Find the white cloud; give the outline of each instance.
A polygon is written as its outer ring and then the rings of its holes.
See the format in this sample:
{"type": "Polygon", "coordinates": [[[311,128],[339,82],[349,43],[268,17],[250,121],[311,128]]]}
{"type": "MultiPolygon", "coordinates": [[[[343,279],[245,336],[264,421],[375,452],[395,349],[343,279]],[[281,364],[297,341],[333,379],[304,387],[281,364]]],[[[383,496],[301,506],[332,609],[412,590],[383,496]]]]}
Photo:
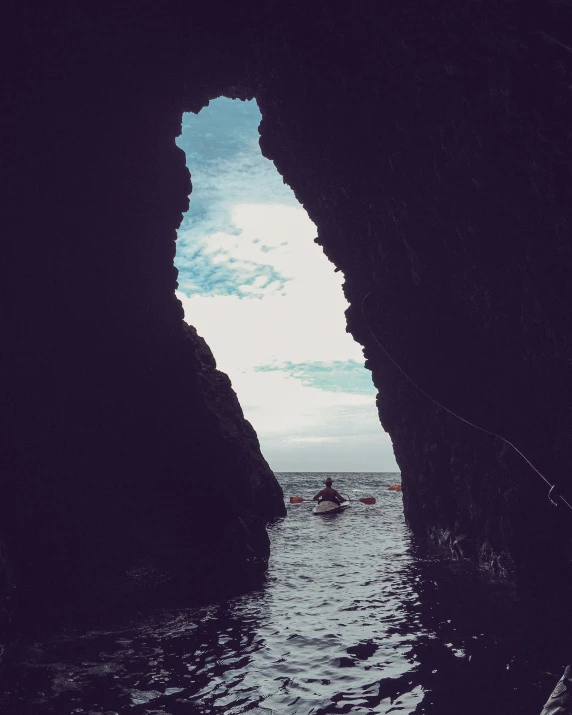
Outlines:
{"type": "Polygon", "coordinates": [[[230,376],[245,414],[257,431],[265,455],[275,470],[291,468],[288,452],[343,446],[350,456],[358,448],[369,457],[371,469],[395,468],[389,439],[380,427],[374,396],[322,389],[307,385],[279,367],[287,363],[363,361],[361,347],[346,333],[344,312],[348,305],[341,289],[343,278],[324,257],[321,249],[313,242],[315,228],[302,208],[278,205],[241,204],[232,208],[232,218],[238,234],[222,233],[201,237],[207,252],[220,264],[246,279],[265,265],[287,281],[271,280],[259,275],[243,295],[178,295],[184,307],[186,320],[195,326],[213,350],[219,368],[230,376]],[[274,366],[275,370],[256,370],[258,366],[274,366]]]}
{"type": "Polygon", "coordinates": [[[337,443],[339,441],[333,437],[292,437],[284,440],[283,441],[288,444],[299,444],[303,443],[312,444],[337,443]]]}
{"type": "Polygon", "coordinates": [[[215,261],[229,265],[245,280],[259,266],[268,266],[287,281],[284,285],[277,281],[266,282],[263,277],[256,278],[253,286],[244,288],[244,295],[178,295],[184,306],[186,318],[207,339],[222,370],[282,362],[363,360],[361,349],[346,332],[344,311],[348,306],[341,289],[343,278],[325,258],[320,247],[312,241],[317,231],[304,210],[297,207],[249,204],[236,206],[232,211],[233,223],[240,228],[240,235],[218,233],[213,236],[201,237],[215,261]]]}
{"type": "Polygon", "coordinates": [[[238,370],[232,368],[230,373],[233,387],[239,396],[245,414],[255,427],[259,436],[277,434],[292,436],[305,435],[310,430],[351,432],[359,424],[361,428],[367,425],[370,417],[374,418],[376,431],[382,432],[376,419],[375,400],[373,396],[329,391],[303,385],[301,381],[281,371],[261,372],[250,369],[238,370]]]}
{"type": "Polygon", "coordinates": [[[275,471],[355,471],[396,470],[391,444],[379,425],[373,387],[368,395],[369,378],[358,370],[363,361],[362,349],[346,331],[342,273],[337,273],[314,242],[317,230],[271,163],[259,154],[256,126],[261,117],[254,103],[216,100],[198,115],[184,115],[183,134],[177,142],[186,152],[194,188],[190,200],[191,207],[178,234],[176,263],[180,270],[180,297],[188,323],[194,325],[213,350],[219,368],[230,376],[245,414],[257,431],[265,457],[275,471]]]}

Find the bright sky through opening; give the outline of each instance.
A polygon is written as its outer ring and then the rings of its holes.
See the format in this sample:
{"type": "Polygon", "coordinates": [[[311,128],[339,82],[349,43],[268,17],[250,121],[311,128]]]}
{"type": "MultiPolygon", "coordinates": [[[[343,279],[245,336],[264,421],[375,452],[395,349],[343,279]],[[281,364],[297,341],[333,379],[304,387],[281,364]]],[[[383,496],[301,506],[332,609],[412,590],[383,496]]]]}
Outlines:
{"type": "Polygon", "coordinates": [[[185,114],[178,145],[185,151],[193,182],[190,206],[178,234],[176,264],[179,271],[179,292],[187,322],[194,325],[212,349],[219,369],[228,373],[246,416],[257,432],[264,456],[274,471],[397,471],[390,440],[379,425],[370,373],[363,366],[362,348],[344,331],[346,302],[342,289],[343,278],[313,241],[318,231],[270,161],[263,158],[258,145],[258,126],[261,116],[256,103],[219,98],[198,114],[185,114]]]}

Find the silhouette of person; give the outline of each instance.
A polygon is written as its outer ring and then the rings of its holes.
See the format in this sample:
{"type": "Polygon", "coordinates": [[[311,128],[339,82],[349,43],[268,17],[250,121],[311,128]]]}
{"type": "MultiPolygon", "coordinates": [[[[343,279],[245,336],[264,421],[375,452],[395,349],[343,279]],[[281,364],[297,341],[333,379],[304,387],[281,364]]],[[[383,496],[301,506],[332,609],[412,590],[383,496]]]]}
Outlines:
{"type": "Polygon", "coordinates": [[[324,501],[331,501],[340,504],[345,501],[343,497],[334,489],[332,487],[333,480],[328,476],[325,481],[326,487],[316,494],[312,499],[319,502],[324,501]]]}

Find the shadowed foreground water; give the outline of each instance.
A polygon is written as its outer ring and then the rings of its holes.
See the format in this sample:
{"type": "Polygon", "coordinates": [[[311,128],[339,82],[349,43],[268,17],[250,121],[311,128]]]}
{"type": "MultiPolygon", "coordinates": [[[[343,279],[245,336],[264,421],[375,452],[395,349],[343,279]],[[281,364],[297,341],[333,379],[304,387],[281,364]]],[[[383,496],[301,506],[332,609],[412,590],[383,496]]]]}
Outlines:
{"type": "MultiPolygon", "coordinates": [[[[556,612],[544,612],[541,599],[523,600],[509,586],[494,582],[464,564],[446,562],[417,548],[403,522],[401,494],[386,491],[397,475],[377,474],[340,474],[334,486],[354,497],[376,495],[375,507],[355,502],[347,512],[323,517],[311,516],[311,503],[288,505],[288,516],[271,527],[272,557],[267,584],[258,591],[205,607],[140,615],[124,625],[83,632],[72,629],[47,636],[22,648],[20,661],[6,671],[1,712],[10,715],[118,714],[155,715],[270,713],[310,714],[345,713],[360,715],[375,713],[481,714],[538,713],[566,664],[564,628],[556,612]]],[[[320,487],[324,475],[278,474],[286,496],[310,496],[320,487]]]]}

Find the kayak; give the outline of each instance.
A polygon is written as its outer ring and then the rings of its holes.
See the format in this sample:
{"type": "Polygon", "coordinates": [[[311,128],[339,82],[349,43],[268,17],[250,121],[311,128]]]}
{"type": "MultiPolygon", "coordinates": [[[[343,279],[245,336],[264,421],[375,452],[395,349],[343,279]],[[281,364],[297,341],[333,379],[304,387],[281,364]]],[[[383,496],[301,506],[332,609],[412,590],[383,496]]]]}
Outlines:
{"type": "Polygon", "coordinates": [[[332,514],[344,511],[350,506],[349,500],[345,501],[340,504],[332,501],[328,501],[324,500],[317,505],[313,510],[312,513],[316,515],[332,514]]]}

